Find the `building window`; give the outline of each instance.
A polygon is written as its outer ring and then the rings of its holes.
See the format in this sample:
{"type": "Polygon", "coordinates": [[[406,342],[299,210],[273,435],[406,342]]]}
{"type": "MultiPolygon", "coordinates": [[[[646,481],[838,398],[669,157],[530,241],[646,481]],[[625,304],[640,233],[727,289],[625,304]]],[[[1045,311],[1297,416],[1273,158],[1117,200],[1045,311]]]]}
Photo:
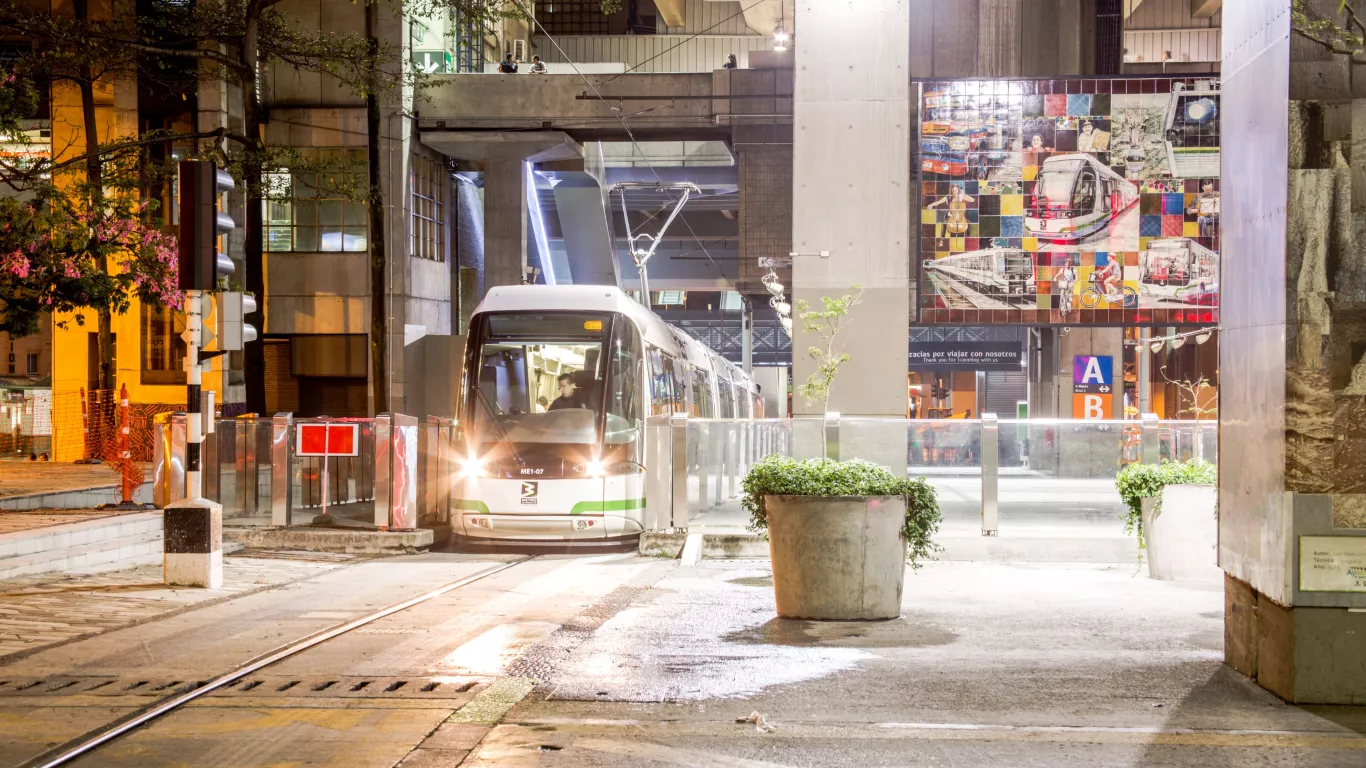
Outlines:
{"type": "Polygon", "coordinates": [[[27,373],[36,375],[39,371],[39,353],[27,353],[27,373]]]}
{"type": "Polygon", "coordinates": [[[185,315],[166,306],[143,302],[141,306],[141,379],[143,384],[183,385],[187,382],[183,364],[186,353],[186,345],[181,336],[185,330],[185,315]]]}
{"type": "Polygon", "coordinates": [[[363,251],[367,249],[367,205],[361,198],[365,191],[367,174],[361,150],[335,149],[304,149],[299,151],[301,162],[298,167],[266,174],[266,198],[263,202],[266,233],[265,251],[320,252],[363,251]]]}
{"type": "Polygon", "coordinates": [[[410,169],[411,223],[411,254],[416,257],[440,261],[445,261],[445,214],[444,205],[447,182],[446,176],[440,164],[422,156],[413,156],[410,169]]]}
{"type": "Polygon", "coordinates": [[[604,35],[609,33],[608,16],[602,12],[599,0],[539,0],[535,4],[535,19],[546,35],[604,35]]]}

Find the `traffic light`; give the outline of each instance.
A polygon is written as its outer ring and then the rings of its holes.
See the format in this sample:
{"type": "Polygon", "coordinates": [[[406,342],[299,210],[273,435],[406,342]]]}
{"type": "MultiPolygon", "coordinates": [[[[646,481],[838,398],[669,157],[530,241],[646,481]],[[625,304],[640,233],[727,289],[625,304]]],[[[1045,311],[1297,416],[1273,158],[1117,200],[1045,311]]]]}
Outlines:
{"type": "Polygon", "coordinates": [[[232,177],[209,161],[189,161],[179,162],[180,207],[179,216],[179,286],[181,290],[213,291],[219,278],[232,275],[235,267],[227,255],[218,251],[218,238],[236,228],[233,220],[228,214],[219,210],[220,195],[235,188],[232,177]]]}
{"type": "Polygon", "coordinates": [[[216,295],[216,302],[218,349],[225,351],[233,351],[242,350],[245,343],[255,341],[257,337],[257,330],[251,325],[244,322],[245,315],[253,313],[257,310],[257,302],[252,296],[239,292],[221,292],[216,295]]]}

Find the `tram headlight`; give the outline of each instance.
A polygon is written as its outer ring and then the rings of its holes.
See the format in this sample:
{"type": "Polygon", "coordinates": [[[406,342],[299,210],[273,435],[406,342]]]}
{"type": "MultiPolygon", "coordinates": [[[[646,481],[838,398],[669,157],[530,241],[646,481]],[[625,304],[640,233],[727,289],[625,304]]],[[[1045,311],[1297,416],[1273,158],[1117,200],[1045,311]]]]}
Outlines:
{"type": "Polygon", "coordinates": [[[601,460],[593,459],[586,462],[584,466],[584,474],[592,478],[600,478],[605,476],[606,472],[606,465],[601,460]]]}
{"type": "Polygon", "coordinates": [[[481,477],[485,476],[485,463],[483,459],[476,457],[468,457],[459,461],[460,468],[459,475],[461,479],[468,478],[481,477]]]}

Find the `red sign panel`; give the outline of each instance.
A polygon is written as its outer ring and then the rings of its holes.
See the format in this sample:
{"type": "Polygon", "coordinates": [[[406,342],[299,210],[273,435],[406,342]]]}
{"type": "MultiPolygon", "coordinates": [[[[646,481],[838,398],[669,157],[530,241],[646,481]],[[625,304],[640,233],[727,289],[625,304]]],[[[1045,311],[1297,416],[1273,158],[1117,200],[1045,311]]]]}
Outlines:
{"type": "Polygon", "coordinates": [[[297,429],[296,454],[300,456],[358,456],[358,424],[315,424],[299,424],[297,429]]]}

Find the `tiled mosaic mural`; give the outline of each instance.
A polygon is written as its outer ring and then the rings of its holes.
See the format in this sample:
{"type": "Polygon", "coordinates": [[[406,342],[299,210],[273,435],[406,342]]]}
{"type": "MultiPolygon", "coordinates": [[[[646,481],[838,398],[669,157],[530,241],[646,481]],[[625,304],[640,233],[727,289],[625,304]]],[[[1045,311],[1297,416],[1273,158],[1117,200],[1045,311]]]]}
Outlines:
{"type": "Polygon", "coordinates": [[[919,321],[928,324],[1216,324],[1219,289],[1219,84],[1217,80],[1132,78],[1128,79],[995,80],[928,82],[921,84],[919,321]]]}

